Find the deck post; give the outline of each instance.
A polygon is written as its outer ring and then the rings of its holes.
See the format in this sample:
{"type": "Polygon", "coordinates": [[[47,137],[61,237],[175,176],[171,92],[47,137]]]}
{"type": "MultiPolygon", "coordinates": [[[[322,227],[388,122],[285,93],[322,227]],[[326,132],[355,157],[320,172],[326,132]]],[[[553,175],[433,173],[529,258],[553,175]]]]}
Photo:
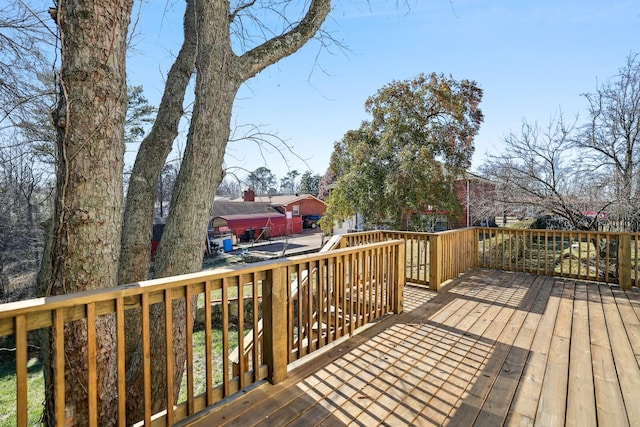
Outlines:
{"type": "Polygon", "coordinates": [[[472,227],[470,233],[472,241],[472,257],[471,268],[477,268],[479,264],[478,260],[479,258],[479,246],[478,227],[472,227]]]}
{"type": "Polygon", "coordinates": [[[393,310],[397,315],[403,312],[404,301],[403,296],[403,291],[406,280],[406,246],[405,242],[401,242],[397,248],[396,266],[394,266],[396,273],[396,280],[394,284],[394,303],[393,310]]]}
{"type": "Polygon", "coordinates": [[[618,264],[619,286],[623,289],[631,289],[631,236],[627,233],[622,233],[619,235],[618,256],[618,264]]]}
{"type": "Polygon", "coordinates": [[[273,385],[287,378],[288,351],[287,346],[287,309],[288,295],[287,288],[290,286],[287,279],[287,267],[281,266],[271,270],[270,277],[263,283],[264,287],[263,292],[264,354],[265,362],[268,366],[268,379],[273,385]]]}
{"type": "Polygon", "coordinates": [[[442,267],[441,263],[442,257],[442,249],[439,235],[434,233],[429,235],[429,255],[430,259],[429,264],[429,289],[436,291],[440,289],[442,274],[442,267]]]}

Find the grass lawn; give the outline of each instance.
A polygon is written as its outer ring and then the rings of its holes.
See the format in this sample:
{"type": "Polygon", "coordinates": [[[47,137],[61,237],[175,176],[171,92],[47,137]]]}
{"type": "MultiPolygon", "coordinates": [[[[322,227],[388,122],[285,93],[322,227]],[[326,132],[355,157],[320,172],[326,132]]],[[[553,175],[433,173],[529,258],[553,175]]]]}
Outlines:
{"type": "MultiPolygon", "coordinates": [[[[14,357],[3,357],[0,362],[0,426],[17,426],[15,363],[14,357]]],[[[39,425],[43,410],[44,396],[44,380],[42,370],[42,365],[37,357],[33,357],[28,362],[28,378],[27,382],[28,400],[28,426],[39,425]]]]}
{"type": "MultiPolygon", "coordinates": [[[[15,363],[13,353],[10,357],[1,357],[0,362],[0,427],[17,425],[16,412],[16,396],[15,363]]],[[[28,426],[39,425],[43,410],[44,400],[44,380],[42,370],[42,365],[37,357],[32,357],[28,363],[28,426]]],[[[206,383],[205,336],[204,330],[197,330],[193,332],[194,374],[194,396],[205,392],[206,383]]],[[[212,363],[214,376],[213,380],[214,386],[222,384],[223,372],[222,331],[218,329],[212,329],[212,346],[213,352],[212,363]]],[[[229,335],[230,352],[237,346],[238,330],[230,330],[229,335]]],[[[187,396],[186,375],[186,370],[182,382],[181,391],[178,402],[186,401],[187,396]]]]}
{"type": "MultiPolygon", "coordinates": [[[[204,330],[198,330],[193,332],[193,353],[194,393],[194,397],[205,392],[206,382],[206,361],[205,354],[206,350],[205,341],[205,334],[204,330]]],[[[212,329],[212,347],[213,355],[212,359],[213,373],[213,386],[222,384],[223,374],[222,330],[218,329],[212,329]]],[[[178,400],[178,404],[187,400],[187,377],[186,369],[182,379],[181,390],[178,400]]],[[[229,330],[229,339],[230,353],[237,345],[238,335],[237,330],[229,330]]]]}

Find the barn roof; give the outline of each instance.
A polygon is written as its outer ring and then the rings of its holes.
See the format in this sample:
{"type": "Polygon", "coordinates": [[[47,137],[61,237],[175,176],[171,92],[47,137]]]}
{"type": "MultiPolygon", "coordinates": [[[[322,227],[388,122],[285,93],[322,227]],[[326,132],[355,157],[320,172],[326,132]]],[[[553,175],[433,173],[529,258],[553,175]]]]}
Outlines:
{"type": "Polygon", "coordinates": [[[211,218],[210,226],[212,227],[237,226],[242,224],[254,226],[261,224],[260,226],[268,226],[272,221],[278,223],[287,221],[286,216],[274,210],[270,212],[244,214],[214,215],[211,218]]]}
{"type": "Polygon", "coordinates": [[[231,203],[257,203],[270,205],[276,207],[288,205],[297,201],[307,199],[314,199],[324,204],[324,202],[318,198],[310,194],[298,194],[300,195],[293,194],[293,195],[257,196],[255,196],[255,202],[244,202],[242,197],[230,200],[231,203]]]}
{"type": "Polygon", "coordinates": [[[213,207],[211,215],[212,217],[216,216],[239,215],[245,216],[252,214],[261,214],[265,215],[274,213],[279,214],[269,203],[255,202],[244,202],[222,201],[215,201],[213,207]]]}
{"type": "Polygon", "coordinates": [[[287,218],[284,214],[279,213],[275,211],[268,213],[263,213],[241,214],[219,215],[213,216],[216,218],[221,218],[227,220],[253,219],[257,220],[271,218],[271,219],[278,218],[287,218]]]}

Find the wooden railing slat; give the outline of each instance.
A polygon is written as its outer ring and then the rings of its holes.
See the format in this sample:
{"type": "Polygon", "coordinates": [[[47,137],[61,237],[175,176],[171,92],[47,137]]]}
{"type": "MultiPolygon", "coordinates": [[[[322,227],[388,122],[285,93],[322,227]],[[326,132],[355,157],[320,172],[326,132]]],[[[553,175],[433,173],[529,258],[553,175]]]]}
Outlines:
{"type": "Polygon", "coordinates": [[[151,375],[150,334],[150,322],[149,301],[149,297],[146,293],[142,295],[142,317],[141,321],[142,327],[143,364],[144,413],[145,425],[150,425],[152,413],[151,412],[151,375]]]}
{"type": "Polygon", "coordinates": [[[126,378],[125,355],[125,336],[124,332],[125,328],[124,303],[124,299],[120,296],[116,301],[116,324],[117,358],[117,379],[118,401],[118,426],[122,427],[126,426],[126,378]]]}
{"type": "Polygon", "coordinates": [[[206,405],[208,406],[214,404],[213,393],[213,367],[212,363],[213,357],[212,334],[212,320],[211,297],[211,282],[207,281],[205,285],[204,298],[205,326],[204,324],[205,332],[205,378],[206,400],[206,405]]]}
{"type": "Polygon", "coordinates": [[[88,387],[89,411],[89,425],[93,427],[98,426],[97,389],[93,384],[97,384],[97,361],[96,338],[96,328],[95,305],[94,303],[88,303],[86,307],[87,313],[86,327],[87,331],[87,348],[88,380],[87,389],[88,387]]]}
{"type": "Polygon", "coordinates": [[[184,287],[185,299],[184,301],[185,305],[185,326],[186,330],[185,332],[187,384],[187,401],[188,415],[192,415],[194,412],[194,384],[193,361],[193,318],[192,301],[193,295],[190,287],[184,287]]]}
{"type": "Polygon", "coordinates": [[[53,311],[53,325],[52,329],[54,358],[53,373],[55,380],[54,392],[55,410],[55,425],[65,425],[65,377],[64,366],[65,356],[64,321],[63,314],[61,309],[57,309],[53,311]]]}
{"type": "Polygon", "coordinates": [[[174,363],[173,354],[173,324],[172,289],[166,289],[164,293],[165,327],[165,345],[166,351],[165,358],[166,392],[167,420],[167,425],[172,425],[175,419],[174,408],[174,399],[173,382],[174,372],[173,367],[174,363]]]}
{"type": "MultiPolygon", "coordinates": [[[[239,384],[240,388],[244,388],[246,385],[244,373],[245,373],[247,369],[244,355],[244,351],[239,350],[245,348],[244,341],[244,286],[238,286],[237,291],[237,302],[238,308],[237,323],[238,339],[237,343],[239,351],[238,350],[239,384]]],[[[242,283],[246,283],[243,279],[242,283]]]]}
{"type": "Polygon", "coordinates": [[[254,344],[252,349],[253,351],[252,358],[253,356],[253,381],[256,382],[259,380],[259,369],[261,360],[259,354],[259,345],[262,346],[260,341],[261,337],[260,331],[258,330],[259,322],[259,296],[258,279],[254,273],[252,276],[252,288],[253,310],[254,315],[252,319],[253,333],[253,340],[254,344]]]}
{"type": "Polygon", "coordinates": [[[229,323],[228,300],[228,279],[224,278],[222,286],[222,339],[223,343],[222,347],[223,353],[223,394],[225,398],[231,394],[230,389],[229,362],[229,323]]]}
{"type": "Polygon", "coordinates": [[[26,315],[22,314],[15,317],[16,362],[16,397],[17,403],[16,407],[17,415],[17,426],[27,426],[28,416],[27,383],[27,371],[28,357],[26,315]]]}

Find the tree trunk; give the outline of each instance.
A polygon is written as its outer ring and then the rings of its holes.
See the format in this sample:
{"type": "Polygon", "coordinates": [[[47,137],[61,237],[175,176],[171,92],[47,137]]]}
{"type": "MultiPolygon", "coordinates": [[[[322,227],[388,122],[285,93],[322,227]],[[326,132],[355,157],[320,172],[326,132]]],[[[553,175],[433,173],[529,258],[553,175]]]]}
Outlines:
{"type": "MultiPolygon", "coordinates": [[[[124,128],[127,96],[125,69],[126,40],[132,4],[132,0],[105,0],[98,2],[69,0],[58,3],[58,9],[52,12],[60,33],[61,49],[60,100],[54,119],[58,134],[58,156],[55,212],[54,216],[51,264],[41,267],[50,276],[45,280],[47,296],[115,286],[120,252],[123,160],[124,154],[124,128]]],[[[67,425],[85,425],[89,424],[86,344],[87,334],[84,320],[65,324],[65,412],[67,425]]],[[[116,359],[113,315],[96,318],[97,351],[97,411],[100,425],[113,425],[117,422],[116,359]]],[[[52,357],[45,359],[46,402],[45,421],[53,426],[53,408],[52,357]]]]}
{"type": "MultiPolygon", "coordinates": [[[[231,111],[237,91],[242,83],[278,60],[297,51],[316,33],[329,11],[330,0],[313,0],[304,19],[290,31],[270,40],[239,57],[234,54],[230,46],[229,19],[231,15],[228,1],[216,0],[196,3],[198,51],[196,59],[196,97],[184,156],[172,196],[170,211],[155,261],[155,278],[201,271],[206,232],[216,190],[223,177],[222,165],[230,131],[231,111]]],[[[151,374],[152,392],[152,413],[166,408],[166,391],[164,308],[157,305],[150,307],[151,321],[151,346],[154,357],[151,374]]],[[[185,341],[186,335],[185,300],[173,304],[174,403],[177,398],[185,366],[185,341]]],[[[143,399],[141,369],[130,370],[132,375],[127,402],[130,423],[141,418],[143,399]]]]}
{"type": "MultiPolygon", "coordinates": [[[[146,280],[149,274],[151,234],[153,223],[157,184],[173,143],[178,133],[178,126],[183,113],[183,103],[187,86],[194,71],[197,46],[194,0],[187,0],[184,18],[184,43],[167,76],[164,92],[155,122],[149,134],[142,142],[134,164],[128,189],[123,218],[123,228],[118,283],[123,284],[146,280]]],[[[126,348],[126,366],[130,366],[131,358],[134,354],[141,355],[141,349],[136,353],[140,340],[140,309],[132,309],[125,312],[127,328],[125,332],[126,348]]]]}

